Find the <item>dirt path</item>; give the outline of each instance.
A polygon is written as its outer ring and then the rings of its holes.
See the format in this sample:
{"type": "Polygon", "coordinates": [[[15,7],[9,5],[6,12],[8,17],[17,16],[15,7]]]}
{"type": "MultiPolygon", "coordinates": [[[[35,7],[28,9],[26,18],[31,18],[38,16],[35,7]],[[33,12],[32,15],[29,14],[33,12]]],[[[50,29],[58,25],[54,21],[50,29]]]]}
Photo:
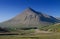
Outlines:
{"type": "Polygon", "coordinates": [[[51,33],[53,32],[46,31],[42,31],[38,29],[37,30],[36,28],[35,33],[51,33]]]}

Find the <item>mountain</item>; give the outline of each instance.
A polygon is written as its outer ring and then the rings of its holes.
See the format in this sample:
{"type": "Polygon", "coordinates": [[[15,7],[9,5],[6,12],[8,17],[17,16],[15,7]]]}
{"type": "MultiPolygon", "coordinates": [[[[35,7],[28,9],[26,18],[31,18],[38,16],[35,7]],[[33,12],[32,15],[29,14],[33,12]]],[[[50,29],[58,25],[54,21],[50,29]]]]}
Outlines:
{"type": "Polygon", "coordinates": [[[60,20],[59,16],[58,18],[57,16],[56,19],[60,20]]]}
{"type": "Polygon", "coordinates": [[[1,25],[4,26],[15,26],[13,27],[17,26],[21,26],[19,27],[26,26],[30,26],[28,27],[33,26],[37,26],[35,27],[41,26],[45,26],[56,23],[60,20],[58,20],[52,16],[46,15],[48,14],[42,14],[44,13],[38,12],[36,11],[31,8],[26,8],[28,9],[24,9],[26,10],[24,11],[20,14],[19,14],[13,18],[9,20],[2,23],[1,23],[0,27],[1,25]]]}

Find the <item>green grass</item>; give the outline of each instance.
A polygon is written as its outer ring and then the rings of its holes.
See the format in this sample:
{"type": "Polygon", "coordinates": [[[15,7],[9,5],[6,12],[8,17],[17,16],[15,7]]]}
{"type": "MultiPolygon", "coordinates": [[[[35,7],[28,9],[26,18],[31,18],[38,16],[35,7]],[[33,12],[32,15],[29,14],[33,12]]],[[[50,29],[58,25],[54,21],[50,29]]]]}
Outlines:
{"type": "Polygon", "coordinates": [[[47,26],[42,26],[38,28],[41,30],[47,31],[56,32],[60,32],[60,23],[56,23],[58,24],[54,24],[47,26]]]}
{"type": "Polygon", "coordinates": [[[34,29],[28,30],[18,30],[16,31],[16,28],[12,27],[13,28],[9,28],[9,30],[14,31],[19,32],[20,35],[5,35],[0,35],[0,39],[60,39],[60,33],[56,33],[59,32],[60,32],[60,24],[56,24],[58,25],[54,24],[54,25],[47,26],[43,26],[39,27],[40,30],[51,31],[53,31],[55,33],[49,33],[45,34],[47,33],[43,33],[32,35],[29,34],[34,32],[34,29]],[[23,35],[20,34],[25,34],[23,35]],[[55,32],[55,31],[56,31],[57,32],[55,32]]]}
{"type": "Polygon", "coordinates": [[[0,39],[60,39],[60,33],[53,33],[51,34],[43,34],[31,35],[21,35],[23,36],[19,35],[8,35],[0,36],[0,39]]]}

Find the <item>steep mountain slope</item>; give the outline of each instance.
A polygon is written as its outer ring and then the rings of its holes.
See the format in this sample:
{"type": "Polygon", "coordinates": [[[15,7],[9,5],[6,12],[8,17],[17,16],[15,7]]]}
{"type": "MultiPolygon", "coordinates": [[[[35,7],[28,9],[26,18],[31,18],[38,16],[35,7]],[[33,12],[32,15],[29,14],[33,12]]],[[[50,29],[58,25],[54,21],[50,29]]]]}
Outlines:
{"type": "Polygon", "coordinates": [[[20,14],[13,18],[9,20],[2,23],[3,26],[22,26],[20,27],[25,26],[37,26],[38,28],[39,24],[41,26],[47,26],[47,25],[55,23],[59,21],[60,20],[58,20],[55,18],[51,16],[44,14],[40,12],[38,12],[30,8],[28,8],[20,14]]]}

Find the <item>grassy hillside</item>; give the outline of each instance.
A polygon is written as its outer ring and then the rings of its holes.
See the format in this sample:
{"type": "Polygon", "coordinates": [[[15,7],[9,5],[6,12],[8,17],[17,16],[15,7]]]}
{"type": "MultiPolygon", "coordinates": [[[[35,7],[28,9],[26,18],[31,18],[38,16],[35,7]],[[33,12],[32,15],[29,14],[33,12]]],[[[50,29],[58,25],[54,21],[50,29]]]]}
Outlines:
{"type": "Polygon", "coordinates": [[[56,23],[58,24],[55,24],[50,27],[49,27],[48,31],[60,32],[60,23],[56,23]]]}
{"type": "Polygon", "coordinates": [[[39,28],[40,30],[49,31],[56,32],[60,32],[60,23],[56,23],[58,24],[55,24],[47,26],[42,26],[39,28]]]}

